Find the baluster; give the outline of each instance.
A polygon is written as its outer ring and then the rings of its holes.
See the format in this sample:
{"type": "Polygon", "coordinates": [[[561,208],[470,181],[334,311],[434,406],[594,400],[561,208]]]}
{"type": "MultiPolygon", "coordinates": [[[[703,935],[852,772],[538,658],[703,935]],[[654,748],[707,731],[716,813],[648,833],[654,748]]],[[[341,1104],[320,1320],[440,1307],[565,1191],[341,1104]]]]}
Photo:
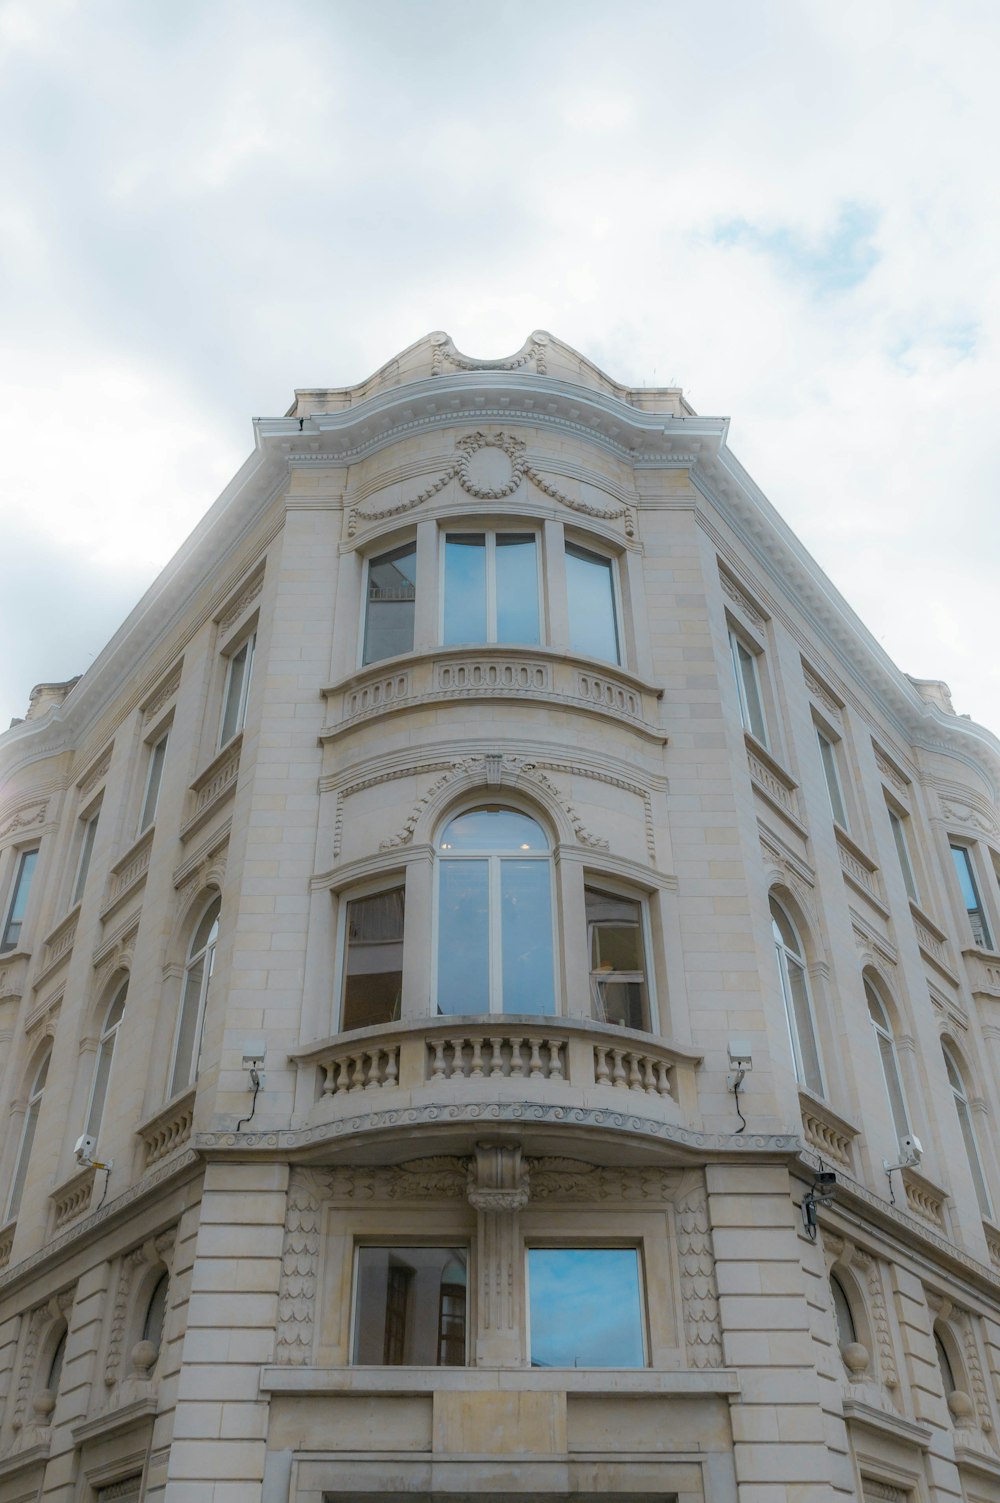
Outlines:
{"type": "Polygon", "coordinates": [[[448,1040],[440,1038],[433,1042],[434,1055],[431,1074],[432,1080],[444,1079],[446,1074],[445,1050],[448,1040]]]}
{"type": "Polygon", "coordinates": [[[560,1044],[558,1040],[549,1039],[544,1042],[549,1051],[549,1076],[553,1079],[563,1079],[563,1072],[560,1051],[560,1044]]]}
{"type": "Polygon", "coordinates": [[[394,1088],[398,1082],[398,1066],[399,1046],[395,1045],[387,1049],[385,1075],[383,1084],[387,1088],[394,1088]]]}
{"type": "Polygon", "coordinates": [[[529,1074],[532,1078],[544,1076],[544,1072],[540,1053],[541,1041],[537,1039],[531,1040],[531,1052],[529,1066],[529,1074]]]}
{"type": "Polygon", "coordinates": [[[595,1062],[595,1076],[596,1084],[601,1085],[610,1084],[610,1073],[608,1063],[608,1050],[603,1047],[595,1046],[594,1050],[595,1062]]]}
{"type": "Polygon", "coordinates": [[[336,1095],[345,1092],[348,1088],[348,1062],[346,1057],[341,1057],[335,1063],[336,1080],[334,1090],[336,1095]]]}
{"type": "Polygon", "coordinates": [[[381,1082],[382,1051],[377,1050],[368,1056],[369,1063],[368,1076],[365,1086],[366,1090],[380,1089],[381,1082]]]}
{"type": "Polygon", "coordinates": [[[354,1093],[362,1091],[364,1087],[364,1062],[366,1057],[362,1054],[350,1057],[349,1062],[353,1070],[352,1080],[349,1089],[349,1093],[354,1093]]]}
{"type": "Polygon", "coordinates": [[[474,1078],[479,1078],[483,1076],[483,1063],[482,1058],[483,1040],[481,1037],[477,1037],[472,1040],[472,1056],[470,1066],[470,1076],[474,1078]]]}
{"type": "Polygon", "coordinates": [[[640,1062],[642,1057],[630,1052],[629,1058],[630,1064],[628,1079],[628,1089],[642,1091],[642,1080],[640,1070],[640,1062]]]}
{"type": "Polygon", "coordinates": [[[670,1068],[664,1061],[657,1062],[657,1085],[658,1091],[661,1096],[672,1097],[669,1072],[670,1068]]]}
{"type": "Polygon", "coordinates": [[[624,1052],[620,1049],[612,1049],[613,1058],[612,1081],[614,1087],[627,1089],[627,1080],[624,1065],[624,1052]]]}
{"type": "Polygon", "coordinates": [[[511,1037],[510,1042],[511,1052],[510,1073],[511,1077],[523,1077],[525,1073],[522,1057],[522,1047],[526,1041],[521,1038],[511,1037]]]}
{"type": "Polygon", "coordinates": [[[335,1091],[336,1062],[331,1060],[323,1062],[322,1066],[324,1073],[324,1083],[322,1093],[325,1096],[332,1096],[335,1091]]]}
{"type": "Polygon", "coordinates": [[[654,1062],[649,1056],[645,1056],[642,1087],[648,1094],[655,1094],[657,1090],[654,1069],[654,1062]]]}
{"type": "Polygon", "coordinates": [[[491,1036],[489,1041],[491,1046],[491,1060],[490,1077],[502,1076],[504,1073],[502,1051],[502,1041],[500,1037],[491,1036]]]}

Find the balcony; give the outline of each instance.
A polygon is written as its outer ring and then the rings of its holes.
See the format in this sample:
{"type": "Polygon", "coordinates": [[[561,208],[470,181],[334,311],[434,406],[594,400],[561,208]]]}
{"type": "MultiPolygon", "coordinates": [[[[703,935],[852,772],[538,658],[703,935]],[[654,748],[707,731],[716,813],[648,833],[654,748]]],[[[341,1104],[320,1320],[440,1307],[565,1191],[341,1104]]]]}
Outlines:
{"type": "Polygon", "coordinates": [[[291,1055],[299,1072],[310,1081],[309,1129],[375,1117],[386,1129],[415,1123],[482,1127],[505,1121],[617,1129],[670,1138],[698,1130],[695,1074],[702,1058],[694,1052],[639,1032],[579,1018],[494,1016],[414,1019],[340,1034],[291,1055]]]}

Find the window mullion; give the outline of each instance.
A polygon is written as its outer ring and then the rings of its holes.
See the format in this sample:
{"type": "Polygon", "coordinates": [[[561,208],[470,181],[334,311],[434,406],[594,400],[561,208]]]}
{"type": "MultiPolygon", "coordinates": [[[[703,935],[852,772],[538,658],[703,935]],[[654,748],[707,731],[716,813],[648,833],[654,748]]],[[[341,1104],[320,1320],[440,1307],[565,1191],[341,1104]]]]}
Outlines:
{"type": "Polygon", "coordinates": [[[501,876],[500,872],[501,858],[492,854],[489,858],[489,937],[490,959],[490,1011],[500,1013],[504,1012],[502,949],[501,876]]]}
{"type": "Polygon", "coordinates": [[[485,533],[486,551],[486,567],[485,572],[486,594],[486,603],[487,643],[497,642],[497,600],[496,577],[496,535],[492,530],[485,533]]]}

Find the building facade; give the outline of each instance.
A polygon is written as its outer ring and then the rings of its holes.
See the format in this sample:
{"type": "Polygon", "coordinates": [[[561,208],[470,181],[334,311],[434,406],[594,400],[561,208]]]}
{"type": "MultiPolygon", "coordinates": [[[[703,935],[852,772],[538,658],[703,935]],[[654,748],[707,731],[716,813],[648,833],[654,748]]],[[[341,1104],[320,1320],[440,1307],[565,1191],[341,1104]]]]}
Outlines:
{"type": "Polygon", "coordinates": [[[712,1503],[1000,1500],[1000,742],[953,710],[945,687],[897,671],[737,463],[722,420],[696,416],[678,390],[629,390],[541,331],[509,360],[475,361],[432,334],[355,388],[299,391],[287,417],[256,421],[254,454],[91,668],[72,684],[38,686],[28,716],[0,737],[0,1497],[12,1503],[329,1503],[333,1500],[490,1497],[712,1503]]]}

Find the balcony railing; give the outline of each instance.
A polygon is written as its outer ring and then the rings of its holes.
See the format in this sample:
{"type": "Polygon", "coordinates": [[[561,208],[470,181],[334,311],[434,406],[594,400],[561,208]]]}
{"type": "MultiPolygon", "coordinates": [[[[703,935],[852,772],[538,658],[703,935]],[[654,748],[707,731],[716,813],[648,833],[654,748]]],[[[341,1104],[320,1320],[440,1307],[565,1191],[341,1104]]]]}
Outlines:
{"type": "Polygon", "coordinates": [[[341,1034],[293,1055],[298,1070],[313,1073],[315,1101],[309,1119],[317,1124],[358,1110],[362,1100],[377,1096],[380,1109],[432,1103],[522,1099],[586,1106],[619,1104],[622,1109],[659,1116],[677,1124],[692,1125],[695,1108],[695,1072],[701,1060],[697,1054],[648,1035],[579,1018],[540,1018],[493,1015],[476,1017],[415,1019],[341,1034]]]}

